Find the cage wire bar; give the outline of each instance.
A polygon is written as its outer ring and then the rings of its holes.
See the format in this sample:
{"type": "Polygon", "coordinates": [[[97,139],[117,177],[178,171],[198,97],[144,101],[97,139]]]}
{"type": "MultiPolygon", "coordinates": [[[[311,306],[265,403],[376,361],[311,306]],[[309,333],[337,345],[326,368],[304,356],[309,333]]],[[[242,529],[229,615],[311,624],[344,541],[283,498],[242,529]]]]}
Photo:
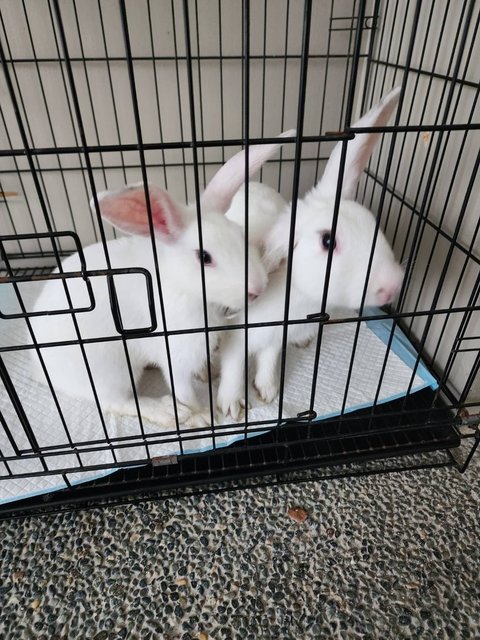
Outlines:
{"type": "MultiPolygon", "coordinates": [[[[0,481],[60,478],[64,488],[0,505],[0,518],[67,509],[316,479],[450,466],[464,473],[480,442],[480,273],[478,201],[480,120],[478,71],[480,7],[476,0],[444,4],[414,0],[329,0],[264,0],[258,3],[185,0],[117,0],[18,0],[0,5],[0,56],[2,67],[0,114],[0,392],[5,400],[0,407],[0,481]],[[152,178],[188,203],[195,202],[200,252],[204,249],[200,192],[216,169],[238,149],[277,142],[275,135],[295,124],[296,132],[261,170],[260,179],[276,188],[291,204],[284,317],[268,323],[250,323],[247,304],[245,322],[219,326],[209,323],[204,263],[200,263],[204,323],[188,330],[168,325],[149,194],[152,178]],[[278,412],[270,419],[253,419],[248,404],[248,367],[245,373],[245,419],[229,424],[216,420],[211,338],[220,331],[243,331],[247,361],[250,329],[279,325],[283,332],[279,369],[280,389],[278,412]],[[348,145],[355,136],[369,131],[383,134],[358,187],[356,200],[375,212],[375,232],[358,315],[329,316],[327,299],[348,145]],[[317,312],[302,319],[289,316],[298,199],[316,183],[335,143],[342,144],[322,302],[317,312]],[[102,221],[97,192],[140,181],[143,185],[149,221],[149,237],[155,268],[153,274],[136,264],[112,268],[108,242],[118,235],[102,221]],[[169,340],[195,332],[205,338],[211,449],[191,451],[205,434],[180,423],[169,340]],[[129,349],[138,338],[165,342],[174,415],[170,429],[144,427],[129,349]],[[116,433],[98,397],[86,349],[102,342],[121,342],[137,414],[136,432],[116,433]],[[41,349],[79,346],[91,387],[93,412],[86,418],[100,425],[96,438],[72,432],[67,403],[54,389],[41,349]],[[353,339],[339,414],[316,420],[319,366],[330,327],[353,327],[353,339]],[[293,418],[285,413],[288,329],[307,322],[317,324],[309,400],[293,418]],[[361,326],[378,320],[391,322],[372,404],[351,412],[348,407],[350,384],[361,357],[359,346],[361,326]],[[62,435],[60,441],[46,443],[15,379],[14,360],[32,351],[38,356],[62,435]],[[405,269],[404,281],[395,306],[372,313],[365,304],[375,245],[382,230],[405,269]],[[405,395],[384,403],[381,396],[390,355],[394,352],[397,328],[401,328],[416,350],[405,395]],[[115,282],[134,274],[144,277],[149,326],[125,328],[115,282]],[[116,335],[83,337],[76,316],[96,308],[92,279],[105,277],[116,335]],[[382,127],[354,127],[354,113],[364,113],[394,86],[402,87],[394,122],[382,127]],[[26,287],[54,279],[61,283],[67,300],[66,308],[45,312],[32,311],[26,287]],[[30,318],[68,313],[75,328],[76,339],[42,342],[37,338],[30,318]],[[107,268],[90,270],[82,251],[93,242],[101,242],[107,268]],[[424,361],[439,386],[414,391],[415,378],[424,361]],[[67,285],[73,279],[84,282],[88,306],[75,306],[67,285]],[[73,252],[80,254],[80,271],[65,272],[61,261],[73,252]],[[5,340],[12,322],[22,322],[25,341],[5,340]],[[178,445],[175,454],[155,455],[156,446],[178,445]],[[226,434],[239,439],[225,448],[219,439],[226,434]],[[4,306],[8,292],[17,303],[14,312],[4,306]]],[[[248,303],[248,246],[245,242],[244,300],[248,303]]],[[[248,236],[250,202],[245,190],[245,229],[248,236]]],[[[249,155],[245,153],[245,172],[248,177],[249,155]]]]}

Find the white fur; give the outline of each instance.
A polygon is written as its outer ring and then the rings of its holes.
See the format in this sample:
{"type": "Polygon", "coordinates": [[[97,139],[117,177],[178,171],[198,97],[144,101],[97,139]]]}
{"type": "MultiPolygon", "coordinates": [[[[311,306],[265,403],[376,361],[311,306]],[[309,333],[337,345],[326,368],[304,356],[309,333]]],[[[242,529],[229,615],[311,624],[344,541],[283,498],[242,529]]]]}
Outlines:
{"type": "MultiPolygon", "coordinates": [[[[161,337],[143,337],[126,341],[132,373],[128,370],[124,344],[121,340],[97,342],[83,345],[94,384],[90,382],[84,358],[79,345],[42,348],[42,355],[54,390],[93,400],[95,392],[103,410],[138,415],[132,392],[132,379],[136,386],[145,367],[152,365],[160,367],[169,386],[170,378],[165,339],[161,337]]],[[[200,267],[198,256],[199,244],[196,206],[185,207],[176,203],[167,193],[155,187],[149,187],[167,330],[199,329],[205,326],[200,267]]],[[[224,165],[214,177],[212,190],[207,187],[202,202],[202,227],[203,249],[211,254],[214,263],[204,268],[209,326],[224,325],[226,307],[231,312],[242,310],[245,303],[245,242],[243,230],[223,215],[238,185],[238,176],[231,177],[242,165],[243,151],[224,165]],[[222,176],[227,186],[222,190],[222,176]]],[[[112,268],[143,267],[152,274],[155,296],[155,307],[159,331],[164,330],[155,274],[155,265],[148,225],[143,187],[135,185],[119,192],[98,194],[102,216],[129,233],[142,234],[108,241],[107,246],[112,268]]],[[[193,384],[193,377],[201,373],[207,358],[205,334],[201,332],[169,336],[169,344],[176,397],[179,403],[180,420],[194,426],[210,422],[209,412],[200,406],[193,384]]],[[[130,329],[149,326],[150,320],[145,292],[145,278],[139,275],[117,275],[114,280],[124,328],[130,329]]],[[[91,277],[96,307],[91,311],[75,314],[80,336],[84,339],[118,336],[113,320],[106,277],[91,277]]],[[[71,314],[32,317],[33,328],[38,343],[79,340],[71,314]]],[[[46,282],[35,304],[35,311],[50,311],[68,308],[68,302],[61,279],[46,282]]],[[[141,415],[162,425],[174,427],[171,398],[164,401],[139,397],[141,415]]],[[[248,291],[258,295],[265,289],[267,278],[256,247],[249,248],[248,291]]],[[[87,270],[105,269],[107,264],[102,243],[88,246],[84,252],[87,270]]],[[[88,306],[86,287],[82,279],[65,280],[74,307],[88,306]]],[[[256,168],[272,154],[279,145],[250,147],[252,169],[256,168]]],[[[80,271],[79,255],[75,254],[62,261],[63,272],[80,271]]],[[[46,382],[38,357],[34,352],[33,368],[40,381],[46,382]]],[[[218,333],[210,333],[210,352],[215,351],[219,338],[218,333]]]]}
{"type": "MultiPolygon", "coordinates": [[[[289,320],[305,319],[307,315],[320,311],[323,298],[328,252],[322,245],[322,233],[331,231],[335,201],[328,195],[335,192],[334,185],[322,182],[336,180],[340,155],[336,147],[319,184],[297,204],[289,312],[289,320]]],[[[339,308],[355,309],[360,307],[375,233],[375,221],[372,213],[362,206],[350,200],[341,200],[336,231],[336,247],[333,253],[326,308],[330,311],[339,308]]],[[[266,236],[264,261],[269,271],[274,271],[264,294],[248,307],[248,321],[253,324],[280,321],[284,320],[288,249],[291,217],[291,209],[288,204],[266,236]]],[[[225,331],[221,346],[221,374],[217,402],[220,410],[238,420],[244,403],[244,330],[225,331]]],[[[256,371],[254,383],[259,396],[265,402],[271,402],[278,393],[277,367],[283,338],[283,325],[248,329],[249,354],[256,357],[256,371]]],[[[392,301],[401,286],[403,272],[382,232],[378,231],[365,301],[366,305],[382,305],[392,301]]],[[[347,154],[346,173],[346,193],[350,193],[357,182],[375,144],[369,139],[361,144],[357,142],[352,153],[347,154]]],[[[361,119],[361,126],[372,126],[388,120],[398,100],[398,90],[394,90],[384,100],[361,119]]],[[[312,339],[318,330],[318,323],[288,325],[288,344],[304,345],[312,339]]]]}

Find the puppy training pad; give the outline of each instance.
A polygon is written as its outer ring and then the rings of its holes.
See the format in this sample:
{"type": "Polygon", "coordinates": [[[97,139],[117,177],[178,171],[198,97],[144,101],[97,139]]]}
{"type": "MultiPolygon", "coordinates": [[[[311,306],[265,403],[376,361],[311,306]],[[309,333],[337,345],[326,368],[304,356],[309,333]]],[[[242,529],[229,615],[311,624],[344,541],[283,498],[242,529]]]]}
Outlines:
{"type": "MultiPolygon", "coordinates": [[[[102,469],[102,465],[138,460],[144,461],[155,456],[180,455],[182,451],[176,434],[165,436],[165,429],[144,420],[143,427],[149,441],[168,438],[168,442],[146,446],[137,436],[141,433],[138,418],[104,413],[105,430],[102,426],[95,403],[57,394],[71,441],[75,443],[90,443],[81,446],[82,452],[77,454],[69,444],[68,436],[49,390],[29,376],[30,360],[28,349],[3,352],[1,356],[40,448],[57,447],[48,451],[56,454],[44,457],[44,465],[49,471],[95,465],[95,470],[66,473],[70,485],[85,482],[113,473],[114,468],[102,469]],[[123,438],[121,449],[99,449],[105,444],[105,432],[112,438],[123,438]]],[[[339,415],[345,400],[345,413],[379,403],[384,403],[428,387],[437,388],[437,383],[421,362],[414,371],[418,354],[397,326],[386,362],[387,345],[393,321],[386,319],[361,323],[356,347],[353,351],[357,323],[349,323],[324,326],[317,381],[315,409],[319,420],[339,415]]],[[[37,476],[30,475],[45,469],[39,459],[26,459],[0,463],[0,504],[62,489],[68,486],[61,474],[37,476]],[[9,471],[26,477],[9,479],[9,471]]],[[[307,349],[290,346],[287,352],[283,418],[294,417],[309,407],[315,354],[315,341],[307,349]]],[[[15,451],[3,424],[7,425],[19,450],[32,450],[29,441],[4,385],[0,380],[0,412],[4,420],[0,425],[0,452],[2,456],[14,456],[15,451]]],[[[0,320],[0,346],[20,346],[31,342],[24,320],[0,320]]],[[[248,396],[253,408],[248,413],[249,421],[277,420],[278,415],[278,400],[268,405],[261,405],[252,387],[248,396]]],[[[190,431],[182,441],[184,454],[205,451],[213,448],[212,429],[195,432],[195,440],[190,431]]],[[[159,370],[146,371],[141,386],[141,393],[158,398],[168,393],[159,370]]],[[[16,297],[10,285],[1,285],[0,290],[0,308],[5,314],[19,310],[16,297]]],[[[216,426],[214,433],[216,447],[226,446],[245,437],[245,433],[235,434],[216,426]]],[[[198,382],[198,391],[207,400],[208,385],[198,382]]],[[[247,437],[253,437],[262,433],[257,426],[248,428],[247,437]]],[[[38,290],[30,286],[24,297],[37,295],[38,290]]]]}

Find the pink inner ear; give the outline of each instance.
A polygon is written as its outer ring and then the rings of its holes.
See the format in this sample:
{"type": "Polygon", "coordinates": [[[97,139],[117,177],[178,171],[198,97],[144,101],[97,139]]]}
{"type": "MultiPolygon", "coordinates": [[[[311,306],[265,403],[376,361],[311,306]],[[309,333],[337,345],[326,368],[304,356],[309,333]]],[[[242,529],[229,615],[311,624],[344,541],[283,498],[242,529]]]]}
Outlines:
{"type": "MultiPolygon", "coordinates": [[[[139,235],[149,235],[149,221],[144,188],[142,186],[137,188],[127,188],[115,194],[107,194],[99,199],[99,203],[102,216],[116,227],[130,234],[139,235]]],[[[181,230],[183,225],[181,212],[166,192],[157,187],[149,186],[150,206],[155,234],[166,240],[173,239],[181,230]]]]}

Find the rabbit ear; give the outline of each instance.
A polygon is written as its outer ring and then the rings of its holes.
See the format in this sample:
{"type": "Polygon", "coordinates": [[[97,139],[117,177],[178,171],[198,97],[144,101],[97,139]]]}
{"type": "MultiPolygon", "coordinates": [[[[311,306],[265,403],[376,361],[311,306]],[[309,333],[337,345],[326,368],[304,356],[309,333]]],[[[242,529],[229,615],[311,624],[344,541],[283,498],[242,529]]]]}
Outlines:
{"type": "MultiPolygon", "coordinates": [[[[365,133],[363,134],[355,134],[355,138],[348,142],[342,189],[342,197],[346,199],[354,199],[356,186],[367,164],[381,133],[365,133]]],[[[401,88],[396,87],[351,127],[377,127],[386,125],[398,102],[401,88]]],[[[313,196],[329,197],[334,198],[336,193],[342,147],[342,143],[340,141],[335,147],[328,161],[322,177],[320,181],[311,192],[313,196]]]]}
{"type": "MultiPolygon", "coordinates": [[[[150,235],[149,218],[145,195],[145,189],[143,183],[128,186],[116,192],[100,192],[97,197],[102,217],[115,227],[129,234],[146,236],[150,235]]],[[[150,207],[155,235],[166,241],[173,240],[178,236],[184,227],[185,217],[181,206],[174,202],[167,192],[155,186],[148,185],[150,207]]],[[[93,209],[93,200],[89,203],[93,209]]]]}
{"type": "MultiPolygon", "coordinates": [[[[226,213],[230,206],[233,197],[240,187],[245,181],[245,151],[242,150],[227,161],[219,170],[209,182],[201,198],[201,204],[204,209],[218,211],[222,213],[226,213]]],[[[271,144],[250,146],[248,151],[249,153],[249,176],[253,175],[275,152],[281,146],[281,142],[271,144]]],[[[295,130],[289,130],[277,136],[278,138],[295,136],[295,130]]]]}

